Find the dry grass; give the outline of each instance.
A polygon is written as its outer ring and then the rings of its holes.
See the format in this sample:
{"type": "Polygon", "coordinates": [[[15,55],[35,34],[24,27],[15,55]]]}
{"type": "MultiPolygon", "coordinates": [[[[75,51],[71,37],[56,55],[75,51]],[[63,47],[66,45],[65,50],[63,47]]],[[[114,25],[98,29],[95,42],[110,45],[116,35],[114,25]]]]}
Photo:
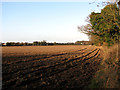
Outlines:
{"type": "Polygon", "coordinates": [[[102,46],[103,52],[104,50],[103,55],[103,59],[99,67],[99,70],[96,74],[92,81],[92,85],[91,83],[90,87],[95,88],[119,88],[119,84],[118,79],[119,75],[118,77],[118,69],[119,65],[118,67],[117,52],[117,45],[113,45],[115,46],[109,47],[109,48],[104,46],[103,48],[102,46]]]}

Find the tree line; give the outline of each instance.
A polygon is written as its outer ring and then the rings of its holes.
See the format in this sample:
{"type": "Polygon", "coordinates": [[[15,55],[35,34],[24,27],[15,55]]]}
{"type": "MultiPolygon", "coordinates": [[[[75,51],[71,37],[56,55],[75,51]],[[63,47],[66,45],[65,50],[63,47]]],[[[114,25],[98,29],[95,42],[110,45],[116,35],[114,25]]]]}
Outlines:
{"type": "Polygon", "coordinates": [[[56,43],[58,42],[50,43],[45,41],[47,40],[42,40],[44,41],[35,41],[32,43],[24,42],[26,43],[20,42],[13,42],[1,43],[2,46],[45,46],[58,45],[94,45],[89,41],[77,41],[74,43],[70,42],[66,43],[56,43]]]}

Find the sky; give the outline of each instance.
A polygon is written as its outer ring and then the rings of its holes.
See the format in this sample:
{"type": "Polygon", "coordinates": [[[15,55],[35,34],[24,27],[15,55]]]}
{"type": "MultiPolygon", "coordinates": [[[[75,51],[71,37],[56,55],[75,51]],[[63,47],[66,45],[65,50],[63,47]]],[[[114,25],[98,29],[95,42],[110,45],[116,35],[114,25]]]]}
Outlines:
{"type": "Polygon", "coordinates": [[[84,40],[89,40],[88,36],[80,32],[77,27],[82,25],[86,25],[87,24],[86,19],[89,14],[94,11],[99,13],[102,7],[97,7],[97,3],[89,4],[91,2],[2,2],[2,42],[29,42],[46,40],[48,42],[57,42],[61,43],[74,42],[84,40]]]}

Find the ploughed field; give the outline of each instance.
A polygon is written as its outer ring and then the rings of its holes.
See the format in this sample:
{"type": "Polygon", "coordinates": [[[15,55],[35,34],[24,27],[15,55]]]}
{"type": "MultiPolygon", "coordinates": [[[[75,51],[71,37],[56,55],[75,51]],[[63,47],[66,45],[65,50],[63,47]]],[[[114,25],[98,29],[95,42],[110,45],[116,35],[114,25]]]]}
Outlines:
{"type": "Polygon", "coordinates": [[[101,50],[99,47],[91,46],[81,46],[73,45],[69,45],[67,46],[22,46],[6,47],[2,47],[2,87],[3,89],[18,88],[64,88],[87,87],[90,83],[95,73],[98,69],[98,65],[99,65],[102,59],[101,58],[101,50]]]}

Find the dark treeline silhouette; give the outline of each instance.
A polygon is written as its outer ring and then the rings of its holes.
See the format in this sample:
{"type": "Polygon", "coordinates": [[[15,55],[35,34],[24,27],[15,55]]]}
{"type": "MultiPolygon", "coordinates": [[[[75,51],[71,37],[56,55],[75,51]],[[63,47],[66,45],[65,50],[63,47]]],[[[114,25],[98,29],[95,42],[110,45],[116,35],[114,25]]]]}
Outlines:
{"type": "Polygon", "coordinates": [[[1,43],[1,46],[45,46],[58,45],[91,45],[93,44],[89,41],[77,41],[74,43],[70,42],[66,43],[55,43],[57,42],[51,43],[47,42],[44,40],[42,41],[34,41],[33,43],[23,42],[25,43],[21,42],[13,42],[1,43]]]}
{"type": "Polygon", "coordinates": [[[92,45],[94,44],[89,41],[77,41],[76,40],[75,45],[92,45]]]}

